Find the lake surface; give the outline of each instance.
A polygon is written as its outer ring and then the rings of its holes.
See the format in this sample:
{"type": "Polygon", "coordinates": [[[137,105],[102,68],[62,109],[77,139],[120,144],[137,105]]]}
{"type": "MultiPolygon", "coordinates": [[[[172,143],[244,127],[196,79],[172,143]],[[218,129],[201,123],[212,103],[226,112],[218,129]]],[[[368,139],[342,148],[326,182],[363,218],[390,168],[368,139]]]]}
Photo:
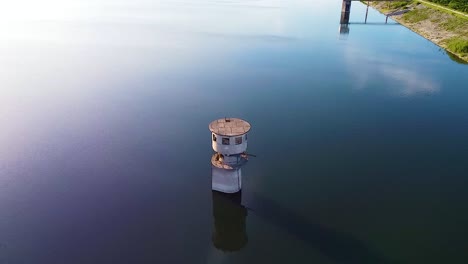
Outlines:
{"type": "MultiPolygon", "coordinates": [[[[386,18],[373,10],[369,11],[368,25],[351,24],[349,35],[339,35],[340,1],[265,0],[119,1],[24,0],[1,4],[0,17],[0,263],[16,264],[149,263],[440,263],[467,263],[468,249],[468,66],[456,63],[435,45],[400,25],[380,25],[386,18]],[[245,118],[253,125],[249,138],[249,152],[257,155],[243,170],[242,204],[211,192],[211,137],[207,126],[212,120],[226,116],[245,118]]],[[[364,22],[365,6],[353,1],[351,22],[364,22]]]]}

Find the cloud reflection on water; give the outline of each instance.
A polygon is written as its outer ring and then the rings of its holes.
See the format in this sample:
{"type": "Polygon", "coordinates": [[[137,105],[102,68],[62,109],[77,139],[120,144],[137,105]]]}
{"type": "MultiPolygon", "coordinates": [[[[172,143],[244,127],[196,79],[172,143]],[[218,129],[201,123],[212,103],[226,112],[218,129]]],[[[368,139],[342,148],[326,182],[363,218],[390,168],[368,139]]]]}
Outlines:
{"type": "Polygon", "coordinates": [[[428,95],[440,92],[440,85],[430,77],[429,73],[420,68],[416,69],[412,68],[408,65],[403,64],[402,60],[396,59],[390,56],[386,56],[381,54],[373,56],[375,54],[370,54],[370,48],[367,52],[365,47],[355,48],[347,45],[344,49],[344,60],[347,67],[347,71],[351,74],[355,81],[353,87],[358,90],[366,89],[370,86],[375,86],[371,82],[376,79],[380,79],[384,82],[390,83],[389,87],[392,87],[390,93],[405,97],[419,95],[423,94],[428,95]]]}
{"type": "Polygon", "coordinates": [[[383,65],[380,69],[381,74],[389,79],[393,79],[396,83],[399,94],[405,96],[409,96],[419,94],[432,94],[436,93],[440,91],[440,87],[432,80],[428,79],[428,76],[424,76],[417,72],[406,68],[400,68],[390,67],[387,65],[383,65]]]}

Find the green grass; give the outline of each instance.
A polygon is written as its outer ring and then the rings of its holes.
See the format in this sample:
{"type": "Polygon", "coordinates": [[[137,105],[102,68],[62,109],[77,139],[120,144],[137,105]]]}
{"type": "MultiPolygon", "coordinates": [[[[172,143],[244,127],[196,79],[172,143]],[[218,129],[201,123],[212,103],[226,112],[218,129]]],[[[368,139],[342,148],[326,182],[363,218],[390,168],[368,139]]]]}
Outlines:
{"type": "Polygon", "coordinates": [[[389,3],[390,10],[391,9],[399,9],[403,7],[407,7],[411,2],[412,1],[395,1],[397,2],[393,2],[389,3]]]}
{"type": "Polygon", "coordinates": [[[427,1],[443,6],[468,14],[468,1],[464,0],[427,0],[427,1]]]}
{"type": "Polygon", "coordinates": [[[449,31],[458,31],[468,28],[468,20],[463,19],[458,17],[453,17],[440,25],[445,29],[449,31]]]}
{"type": "Polygon", "coordinates": [[[463,53],[468,54],[468,39],[460,37],[455,37],[446,41],[447,45],[447,47],[450,51],[463,54],[463,53]]]}
{"type": "MultiPolygon", "coordinates": [[[[468,20],[468,18],[459,14],[447,10],[439,7],[435,5],[429,4],[423,4],[419,2],[417,3],[418,5],[420,4],[433,9],[449,14],[463,19],[468,20]]],[[[457,10],[461,12],[463,11],[457,10]]],[[[428,0],[431,2],[433,1],[428,0]]]]}
{"type": "Polygon", "coordinates": [[[425,20],[429,18],[432,10],[430,9],[416,9],[409,12],[405,13],[402,17],[406,22],[415,23],[425,20]]]}

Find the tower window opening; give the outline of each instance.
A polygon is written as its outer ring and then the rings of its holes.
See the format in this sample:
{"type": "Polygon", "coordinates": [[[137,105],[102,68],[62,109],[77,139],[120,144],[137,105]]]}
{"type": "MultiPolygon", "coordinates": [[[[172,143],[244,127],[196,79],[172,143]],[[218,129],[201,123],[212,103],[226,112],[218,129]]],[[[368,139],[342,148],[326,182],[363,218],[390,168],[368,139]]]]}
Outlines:
{"type": "Polygon", "coordinates": [[[235,140],[235,144],[237,145],[242,144],[242,137],[236,137],[235,140]]]}
{"type": "Polygon", "coordinates": [[[229,145],[230,143],[229,138],[227,138],[223,137],[222,140],[222,144],[225,145],[229,145]]]}

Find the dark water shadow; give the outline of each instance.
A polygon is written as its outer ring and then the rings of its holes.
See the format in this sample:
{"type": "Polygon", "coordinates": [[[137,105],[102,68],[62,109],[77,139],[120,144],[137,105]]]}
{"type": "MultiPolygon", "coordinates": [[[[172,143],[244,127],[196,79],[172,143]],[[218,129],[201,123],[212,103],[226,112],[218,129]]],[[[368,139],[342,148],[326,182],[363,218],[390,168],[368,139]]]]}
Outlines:
{"type": "Polygon", "coordinates": [[[249,204],[245,207],[251,212],[265,221],[276,226],[308,244],[336,263],[357,264],[393,264],[398,262],[389,260],[358,239],[349,234],[332,229],[324,226],[319,223],[314,223],[291,210],[280,205],[274,201],[254,193],[249,194],[249,204]]]}
{"type": "Polygon", "coordinates": [[[459,64],[461,64],[468,65],[468,62],[463,60],[464,59],[459,58],[458,56],[454,54],[449,51],[445,50],[445,52],[451,60],[457,62],[459,64]]]}
{"type": "Polygon", "coordinates": [[[459,64],[468,65],[468,62],[466,61],[465,61],[456,55],[445,49],[446,48],[439,47],[437,51],[445,55],[446,55],[453,61],[459,64]]]}
{"type": "Polygon", "coordinates": [[[240,192],[233,194],[227,194],[216,191],[212,191],[214,227],[212,235],[212,241],[214,246],[218,249],[225,252],[232,252],[241,250],[247,244],[248,240],[246,229],[246,225],[247,209],[241,204],[242,198],[242,193],[240,192]]]}

